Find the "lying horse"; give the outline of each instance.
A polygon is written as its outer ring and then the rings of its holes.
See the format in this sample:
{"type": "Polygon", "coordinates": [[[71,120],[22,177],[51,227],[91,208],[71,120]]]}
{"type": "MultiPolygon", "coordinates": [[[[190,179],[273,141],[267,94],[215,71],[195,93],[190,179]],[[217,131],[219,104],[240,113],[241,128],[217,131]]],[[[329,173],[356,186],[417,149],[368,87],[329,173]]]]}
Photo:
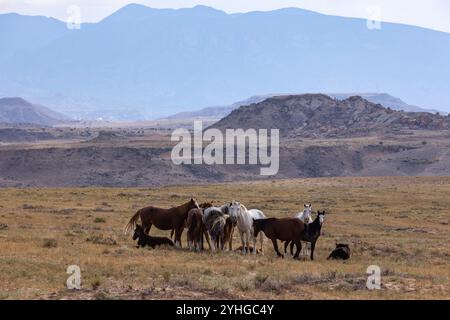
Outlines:
{"type": "Polygon", "coordinates": [[[138,210],[125,227],[125,233],[132,229],[140,218],[145,233],[148,234],[153,224],[159,229],[164,230],[175,230],[175,245],[181,247],[181,236],[184,229],[185,223],[189,210],[199,207],[197,201],[191,198],[192,199],[188,202],[179,206],[168,209],[164,209],[151,206],[138,210]]]}
{"type": "Polygon", "coordinates": [[[145,234],[144,230],[141,226],[137,224],[132,238],[134,240],[138,239],[137,248],[142,247],[149,246],[153,248],[153,249],[157,246],[163,245],[167,245],[174,246],[174,243],[169,238],[161,237],[153,237],[146,234],[145,234]]]}
{"type": "Polygon", "coordinates": [[[210,250],[211,248],[211,242],[203,221],[203,211],[207,208],[212,207],[212,203],[204,203],[200,205],[200,209],[195,208],[190,210],[188,214],[186,222],[187,232],[187,237],[188,245],[189,249],[199,251],[204,249],[203,242],[203,237],[205,237],[208,243],[210,250]]]}
{"type": "Polygon", "coordinates": [[[305,229],[305,224],[297,218],[283,218],[279,219],[275,218],[270,218],[266,219],[253,219],[254,238],[256,238],[261,231],[270,239],[271,239],[275,250],[278,256],[284,258],[284,255],[279,252],[278,248],[277,239],[283,241],[292,241],[296,244],[297,248],[294,258],[297,259],[299,255],[301,248],[301,240],[303,237],[305,229]]]}
{"type": "Polygon", "coordinates": [[[332,259],[335,260],[346,260],[350,258],[350,250],[349,245],[345,244],[336,244],[336,248],[331,252],[327,259],[328,260],[332,259]]]}
{"type": "Polygon", "coordinates": [[[229,215],[223,213],[219,208],[212,207],[205,209],[203,219],[205,227],[211,239],[211,250],[214,251],[217,249],[224,249],[226,243],[230,241],[231,233],[233,226],[233,221],[229,215]]]}

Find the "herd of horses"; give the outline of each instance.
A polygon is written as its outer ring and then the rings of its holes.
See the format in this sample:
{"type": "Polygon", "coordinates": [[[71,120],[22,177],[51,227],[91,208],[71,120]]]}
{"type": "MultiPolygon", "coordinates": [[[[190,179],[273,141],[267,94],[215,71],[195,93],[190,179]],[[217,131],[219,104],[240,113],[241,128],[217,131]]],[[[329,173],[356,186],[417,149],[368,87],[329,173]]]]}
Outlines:
{"type": "Polygon", "coordinates": [[[314,261],[314,249],[320,234],[326,211],[318,211],[314,221],[312,217],[312,204],[304,204],[303,211],[292,217],[280,218],[267,218],[261,210],[255,209],[248,209],[242,204],[234,200],[219,207],[214,206],[210,203],[204,203],[200,205],[192,198],[187,203],[167,209],[151,206],[140,209],[134,214],[125,227],[125,233],[134,230],[133,240],[138,239],[138,247],[148,245],[152,247],[165,244],[181,247],[181,238],[183,231],[187,227],[187,239],[189,249],[197,251],[204,250],[205,238],[211,251],[222,250],[233,250],[232,246],[233,234],[236,229],[239,233],[242,243],[241,251],[245,254],[251,252],[255,255],[258,251],[256,245],[258,234],[260,239],[260,247],[259,252],[263,252],[263,234],[272,241],[274,249],[279,257],[285,257],[278,249],[278,240],[284,242],[284,254],[290,245],[290,255],[299,258],[300,253],[308,254],[308,245],[302,246],[302,242],[310,244],[310,259],[314,261]],[[153,237],[149,235],[150,230],[153,225],[160,230],[171,230],[174,235],[174,243],[170,238],[158,237],[153,237]],[[141,225],[137,224],[140,218],[141,225]],[[294,245],[296,249],[294,254],[294,245]]]}

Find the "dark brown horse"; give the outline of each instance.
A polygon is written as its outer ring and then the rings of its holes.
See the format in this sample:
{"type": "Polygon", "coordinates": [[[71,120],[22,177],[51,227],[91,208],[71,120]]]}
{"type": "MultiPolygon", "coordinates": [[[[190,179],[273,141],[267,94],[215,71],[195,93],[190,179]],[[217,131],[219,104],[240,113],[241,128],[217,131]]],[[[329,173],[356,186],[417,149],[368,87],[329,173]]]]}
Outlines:
{"type": "Polygon", "coordinates": [[[187,241],[189,249],[199,251],[202,249],[202,244],[204,229],[204,225],[202,220],[203,218],[203,213],[202,209],[193,208],[189,211],[186,222],[187,232],[187,241]]]}
{"type": "MultiPolygon", "coordinates": [[[[201,204],[198,206],[202,209],[205,209],[213,206],[212,203],[213,202],[205,202],[201,204]]],[[[172,229],[171,232],[170,238],[172,239],[174,235],[174,231],[176,230],[172,229]]],[[[187,225],[186,226],[189,230],[189,226],[187,225]]],[[[189,243],[189,238],[188,241],[189,243]]],[[[189,216],[188,217],[189,219],[189,216]]]]}
{"type": "Polygon", "coordinates": [[[205,208],[212,207],[212,203],[204,203],[200,205],[200,209],[196,208],[189,210],[186,222],[186,226],[188,230],[187,233],[187,237],[188,245],[189,249],[193,249],[199,251],[204,249],[203,242],[203,237],[205,237],[208,243],[210,250],[211,248],[211,244],[209,236],[204,224],[203,217],[203,211],[205,208]]]}
{"type": "Polygon", "coordinates": [[[185,226],[185,222],[189,211],[194,208],[199,208],[197,201],[191,198],[190,201],[179,206],[168,209],[165,209],[151,206],[143,208],[137,211],[125,227],[126,232],[133,229],[140,217],[145,234],[148,234],[153,224],[159,229],[164,230],[175,230],[175,245],[181,247],[181,236],[185,226]]]}
{"type": "Polygon", "coordinates": [[[303,234],[305,230],[305,226],[303,222],[296,218],[283,218],[279,219],[275,218],[269,218],[267,219],[253,219],[254,237],[257,237],[261,231],[270,239],[271,239],[275,250],[278,256],[284,258],[283,254],[279,252],[278,247],[277,240],[293,242],[296,244],[297,248],[294,258],[298,258],[301,248],[301,241],[303,234]]]}
{"type": "Polygon", "coordinates": [[[134,240],[138,239],[137,246],[138,248],[141,247],[149,246],[153,248],[157,246],[165,245],[174,246],[174,245],[171,239],[164,237],[153,237],[148,235],[144,233],[144,229],[139,225],[137,224],[132,238],[134,240]]]}
{"type": "MultiPolygon", "coordinates": [[[[310,259],[314,261],[314,252],[316,243],[321,233],[322,224],[323,224],[326,212],[324,211],[318,211],[317,215],[313,222],[305,225],[305,232],[304,232],[301,240],[307,242],[311,243],[311,248],[310,259]]],[[[294,242],[291,242],[290,251],[291,249],[291,256],[293,253],[293,248],[294,242]]],[[[286,241],[285,246],[285,253],[289,243],[290,242],[286,241]]]]}

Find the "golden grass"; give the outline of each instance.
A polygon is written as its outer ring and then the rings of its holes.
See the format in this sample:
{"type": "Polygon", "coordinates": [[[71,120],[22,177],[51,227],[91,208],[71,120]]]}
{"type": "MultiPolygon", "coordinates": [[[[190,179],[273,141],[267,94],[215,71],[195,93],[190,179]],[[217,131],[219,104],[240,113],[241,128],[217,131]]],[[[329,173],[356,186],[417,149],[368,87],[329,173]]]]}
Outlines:
{"type": "MultiPolygon", "coordinates": [[[[323,299],[450,299],[450,178],[388,178],[339,178],[307,179],[153,188],[70,188],[48,189],[3,189],[0,193],[0,243],[0,299],[116,298],[137,299],[177,298],[200,299],[210,298],[323,299]],[[243,256],[240,252],[197,253],[169,248],[152,249],[137,249],[129,236],[123,235],[123,226],[137,209],[150,204],[166,207],[179,204],[189,199],[192,194],[200,201],[214,201],[218,205],[235,198],[248,206],[262,209],[267,216],[291,216],[300,210],[304,202],[312,202],[314,209],[325,209],[329,214],[326,218],[322,235],[317,244],[315,261],[296,261],[291,258],[277,259],[269,240],[265,242],[265,254],[261,256],[243,256]],[[350,242],[353,256],[348,262],[328,262],[326,258],[336,241],[350,242]],[[83,290],[71,292],[65,288],[66,268],[74,264],[81,266],[83,290]],[[365,288],[367,267],[374,264],[382,268],[382,290],[369,291],[365,288]]],[[[170,236],[169,232],[152,229],[151,234],[170,236]]],[[[234,233],[234,248],[240,245],[239,235],[234,233]]],[[[182,242],[186,248],[185,233],[182,242]]]]}

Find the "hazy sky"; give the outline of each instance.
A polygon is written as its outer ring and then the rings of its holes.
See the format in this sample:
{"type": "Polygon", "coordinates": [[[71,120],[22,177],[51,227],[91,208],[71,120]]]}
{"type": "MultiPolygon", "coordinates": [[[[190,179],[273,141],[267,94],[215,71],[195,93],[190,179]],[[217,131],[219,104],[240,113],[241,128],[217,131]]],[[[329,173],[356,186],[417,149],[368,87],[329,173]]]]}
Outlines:
{"type": "Polygon", "coordinates": [[[137,0],[133,1],[121,0],[0,0],[0,13],[15,12],[23,14],[51,16],[65,21],[69,15],[67,11],[72,4],[80,7],[82,22],[94,22],[100,20],[128,3],[139,3],[156,8],[171,8],[190,7],[201,4],[217,8],[229,12],[244,12],[258,10],[269,10],[286,7],[297,7],[334,15],[366,18],[375,12],[380,12],[382,21],[402,23],[414,25],[450,32],[450,0],[444,0],[202,0],[137,0]]]}

